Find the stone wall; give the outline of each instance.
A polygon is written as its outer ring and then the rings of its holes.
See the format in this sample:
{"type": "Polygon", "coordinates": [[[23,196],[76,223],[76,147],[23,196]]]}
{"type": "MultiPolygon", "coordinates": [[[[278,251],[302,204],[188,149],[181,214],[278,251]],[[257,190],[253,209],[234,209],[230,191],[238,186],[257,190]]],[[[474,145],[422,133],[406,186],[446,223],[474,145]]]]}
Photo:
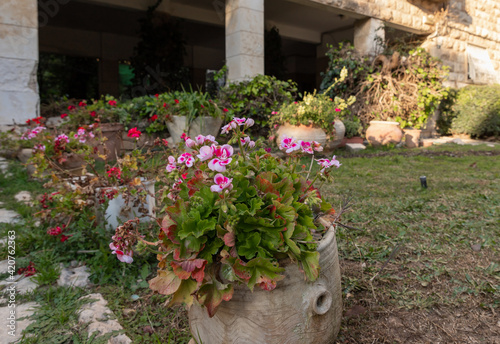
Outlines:
{"type": "Polygon", "coordinates": [[[38,33],[37,0],[0,0],[0,125],[13,124],[13,117],[18,123],[22,123],[26,120],[37,116],[39,112],[39,101],[37,81],[36,76],[38,60],[38,33]]]}
{"type": "Polygon", "coordinates": [[[313,5],[329,5],[343,11],[348,15],[370,17],[384,21],[388,25],[402,30],[429,36],[423,45],[432,55],[440,58],[450,69],[448,84],[454,87],[460,87],[473,83],[489,83],[498,82],[500,67],[500,2],[496,0],[444,0],[440,1],[430,0],[291,0],[295,2],[306,3],[313,5]],[[490,75],[481,77],[474,80],[469,78],[467,50],[468,45],[485,49],[485,54],[488,54],[492,64],[492,70],[490,75]],[[440,11],[443,3],[448,9],[447,14],[440,11]]]}

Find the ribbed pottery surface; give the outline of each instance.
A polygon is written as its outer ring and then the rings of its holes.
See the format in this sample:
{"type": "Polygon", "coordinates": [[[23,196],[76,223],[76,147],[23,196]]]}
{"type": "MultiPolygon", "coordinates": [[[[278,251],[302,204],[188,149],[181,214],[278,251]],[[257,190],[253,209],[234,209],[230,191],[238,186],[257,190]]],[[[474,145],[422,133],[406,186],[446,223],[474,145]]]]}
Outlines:
{"type": "Polygon", "coordinates": [[[319,245],[321,273],[319,279],[312,283],[305,281],[304,273],[300,272],[296,264],[288,264],[285,268],[286,276],[273,291],[266,291],[256,287],[253,293],[245,286],[236,286],[232,300],[228,302],[223,301],[213,318],[209,318],[206,309],[196,306],[192,306],[189,311],[189,319],[192,336],[198,343],[213,344],[301,344],[309,343],[320,344],[329,344],[333,342],[339,331],[342,312],[342,306],[339,261],[334,227],[332,227],[319,245]]]}

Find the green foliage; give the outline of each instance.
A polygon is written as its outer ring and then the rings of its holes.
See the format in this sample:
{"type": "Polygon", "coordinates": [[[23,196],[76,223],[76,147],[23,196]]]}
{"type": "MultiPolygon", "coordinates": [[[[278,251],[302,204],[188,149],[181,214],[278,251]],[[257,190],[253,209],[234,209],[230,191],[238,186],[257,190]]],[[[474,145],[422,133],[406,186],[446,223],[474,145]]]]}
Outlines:
{"type": "Polygon", "coordinates": [[[345,135],[347,138],[351,138],[356,136],[360,136],[362,133],[362,126],[358,117],[352,117],[350,118],[346,118],[342,120],[345,127],[345,135]]]}
{"type": "Polygon", "coordinates": [[[50,285],[54,283],[58,280],[60,272],[59,261],[60,263],[60,256],[56,255],[53,251],[43,251],[39,254],[35,255],[34,262],[36,267],[37,273],[33,278],[39,286],[50,285]]]}
{"type": "Polygon", "coordinates": [[[319,94],[316,91],[311,94],[306,93],[301,101],[285,104],[276,112],[269,122],[271,126],[281,125],[287,123],[293,125],[312,125],[320,127],[325,130],[330,131],[335,119],[341,118],[348,112],[348,108],[357,100],[353,95],[346,100],[337,96],[333,98],[329,97],[330,90],[343,83],[347,76],[347,69],[343,68],[339,78],[335,80],[333,84],[323,93],[319,94]]]}
{"type": "Polygon", "coordinates": [[[456,101],[452,108],[455,117],[452,119],[451,128],[452,133],[463,134],[467,134],[473,137],[479,137],[500,136],[500,85],[492,85],[490,86],[468,86],[459,90],[456,97],[456,101]]]}
{"type": "Polygon", "coordinates": [[[218,97],[219,107],[229,109],[225,118],[240,117],[252,117],[257,125],[251,132],[259,135],[263,135],[267,133],[267,129],[273,111],[277,111],[282,105],[292,102],[296,96],[297,88],[296,83],[290,80],[286,81],[280,81],[276,77],[259,75],[250,80],[237,83],[232,83],[221,89],[218,97]]]}
{"type": "Polygon", "coordinates": [[[453,106],[456,102],[458,93],[458,89],[449,89],[447,97],[442,100],[438,108],[439,116],[436,123],[437,131],[442,135],[447,135],[451,134],[451,128],[453,119],[456,117],[456,113],[453,110],[453,106]]]}

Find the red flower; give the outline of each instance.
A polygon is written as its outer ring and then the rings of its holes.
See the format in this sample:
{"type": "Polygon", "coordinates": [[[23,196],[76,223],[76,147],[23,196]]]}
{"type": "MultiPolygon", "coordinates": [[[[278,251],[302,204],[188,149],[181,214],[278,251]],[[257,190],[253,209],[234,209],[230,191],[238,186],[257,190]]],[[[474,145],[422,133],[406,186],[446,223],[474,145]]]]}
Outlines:
{"type": "Polygon", "coordinates": [[[179,104],[179,100],[177,99],[175,99],[175,103],[178,104],[179,104]]]}
{"type": "Polygon", "coordinates": [[[159,96],[159,94],[155,94],[155,97],[158,98],[159,96]]]}
{"type": "Polygon", "coordinates": [[[229,111],[226,107],[225,109],[224,107],[223,112],[228,112],[229,111]]]}
{"type": "Polygon", "coordinates": [[[28,277],[33,275],[37,272],[32,261],[30,261],[29,265],[25,268],[21,268],[18,270],[18,274],[23,274],[24,272],[25,277],[28,277]]]}
{"type": "Polygon", "coordinates": [[[61,236],[60,241],[63,242],[64,242],[69,239],[70,236],[62,235],[61,236]]]}
{"type": "Polygon", "coordinates": [[[119,168],[115,167],[114,167],[107,171],[108,177],[113,177],[113,176],[117,178],[117,179],[121,179],[121,170],[119,168]]]}
{"type": "Polygon", "coordinates": [[[64,113],[59,116],[63,119],[69,115],[66,113],[64,113]]]}
{"type": "Polygon", "coordinates": [[[26,124],[30,124],[31,120],[29,118],[26,122],[26,124]]]}
{"type": "Polygon", "coordinates": [[[108,104],[111,106],[116,106],[117,105],[117,101],[115,100],[112,100],[108,101],[108,104]]]}
{"type": "Polygon", "coordinates": [[[201,105],[201,108],[204,108],[204,105],[201,105]]]}
{"type": "Polygon", "coordinates": [[[335,109],[336,112],[340,112],[342,110],[338,108],[335,109]]]}
{"type": "Polygon", "coordinates": [[[96,111],[91,111],[90,114],[91,117],[95,117],[96,115],[96,111]]]}
{"type": "Polygon", "coordinates": [[[69,111],[71,111],[77,108],[73,105],[69,105],[68,108],[69,111]]]}
{"type": "Polygon", "coordinates": [[[163,144],[168,147],[168,141],[166,139],[162,139],[163,144]]]}
{"type": "Polygon", "coordinates": [[[136,126],[128,131],[127,137],[137,138],[138,139],[141,135],[142,134],[141,131],[138,130],[136,126]]]}
{"type": "Polygon", "coordinates": [[[79,104],[80,107],[84,107],[88,104],[84,101],[80,101],[79,104]]]}
{"type": "Polygon", "coordinates": [[[156,114],[154,115],[150,118],[149,119],[150,122],[153,122],[157,120],[158,116],[156,114]]]}

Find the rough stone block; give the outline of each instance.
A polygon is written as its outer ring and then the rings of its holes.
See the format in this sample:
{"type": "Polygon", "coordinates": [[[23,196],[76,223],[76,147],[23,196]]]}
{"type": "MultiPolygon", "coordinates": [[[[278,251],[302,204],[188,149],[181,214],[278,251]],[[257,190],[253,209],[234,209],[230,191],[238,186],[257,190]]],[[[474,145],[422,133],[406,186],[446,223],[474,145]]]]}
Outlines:
{"type": "Polygon", "coordinates": [[[36,78],[37,68],[37,61],[35,60],[0,58],[0,90],[9,91],[27,91],[25,90],[37,91],[37,82],[36,78]]]}
{"type": "Polygon", "coordinates": [[[0,57],[11,58],[38,60],[38,30],[35,28],[30,28],[10,25],[0,24],[0,32],[2,33],[0,36],[0,57]]]}
{"type": "Polygon", "coordinates": [[[0,3],[0,23],[29,27],[36,28],[38,27],[38,21],[37,16],[38,12],[37,7],[37,0],[2,0],[0,3]]]}
{"type": "Polygon", "coordinates": [[[63,268],[57,283],[61,286],[87,287],[90,283],[88,279],[90,275],[86,266],[80,266],[82,267],[70,268],[63,268]]]}
{"type": "Polygon", "coordinates": [[[346,146],[347,151],[350,152],[355,152],[360,151],[366,149],[366,148],[363,144],[357,143],[347,143],[346,146]]]}
{"type": "MultiPolygon", "coordinates": [[[[16,305],[16,327],[15,336],[11,336],[4,333],[1,340],[2,344],[12,343],[16,342],[22,338],[22,331],[26,329],[33,321],[28,318],[34,314],[36,306],[38,306],[38,304],[34,302],[28,302],[30,303],[20,304],[16,305]],[[27,319],[20,320],[18,319],[28,317],[27,319]]],[[[8,319],[11,314],[10,312],[12,309],[7,306],[0,308],[0,327],[7,331],[10,319],[8,319]]]]}
{"type": "Polygon", "coordinates": [[[228,51],[225,58],[228,58],[242,54],[247,55],[260,56],[258,57],[264,56],[264,52],[263,35],[260,33],[255,33],[244,31],[240,31],[227,35],[226,36],[226,45],[228,51]]]}
{"type": "Polygon", "coordinates": [[[17,123],[25,123],[25,121],[31,118],[37,117],[39,112],[39,96],[37,92],[29,90],[29,91],[0,91],[0,124],[7,125],[17,123]]]}
{"type": "MultiPolygon", "coordinates": [[[[229,35],[235,32],[240,31],[245,31],[264,35],[264,13],[259,11],[252,10],[245,8],[237,8],[226,15],[226,35],[229,35]]],[[[232,48],[226,46],[226,48],[232,48]]]]}
{"type": "Polygon", "coordinates": [[[226,13],[234,10],[240,8],[244,8],[262,12],[264,11],[264,1],[262,0],[229,0],[226,4],[226,13]]]}
{"type": "Polygon", "coordinates": [[[229,74],[229,80],[234,81],[240,81],[248,79],[253,77],[259,74],[263,74],[264,70],[264,57],[253,56],[247,55],[238,55],[227,59],[227,63],[229,74]]]}

